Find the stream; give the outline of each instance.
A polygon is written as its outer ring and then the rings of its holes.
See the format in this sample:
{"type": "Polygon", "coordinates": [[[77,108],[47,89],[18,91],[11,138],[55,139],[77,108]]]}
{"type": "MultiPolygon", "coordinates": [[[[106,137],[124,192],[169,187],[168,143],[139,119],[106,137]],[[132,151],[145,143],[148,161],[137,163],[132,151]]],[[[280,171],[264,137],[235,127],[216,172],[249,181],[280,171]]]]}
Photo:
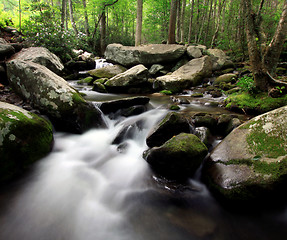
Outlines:
{"type": "MultiPolygon", "coordinates": [[[[110,119],[108,116],[104,116],[108,129],[93,129],[81,135],[68,134],[59,132],[55,134],[55,144],[52,152],[46,157],[34,165],[33,169],[20,180],[8,187],[0,190],[0,240],[206,240],[277,240],[286,239],[287,231],[287,206],[278,209],[254,211],[232,211],[227,209],[213,197],[204,184],[200,180],[200,170],[185,183],[178,183],[164,179],[154,174],[142,157],[142,153],[147,149],[145,139],[150,130],[168,111],[163,105],[167,104],[169,97],[156,97],[151,97],[149,110],[137,116],[110,119]],[[132,134],[120,144],[111,144],[122,129],[135,123],[139,123],[133,129],[132,134]]],[[[212,107],[207,104],[209,96],[205,96],[205,103],[196,100],[190,104],[182,107],[182,111],[205,111],[215,112],[224,110],[218,107],[212,107]]],[[[83,87],[78,89],[87,94],[86,98],[96,104],[101,101],[123,97],[127,95],[102,94],[91,91],[87,88],[83,87]]]]}

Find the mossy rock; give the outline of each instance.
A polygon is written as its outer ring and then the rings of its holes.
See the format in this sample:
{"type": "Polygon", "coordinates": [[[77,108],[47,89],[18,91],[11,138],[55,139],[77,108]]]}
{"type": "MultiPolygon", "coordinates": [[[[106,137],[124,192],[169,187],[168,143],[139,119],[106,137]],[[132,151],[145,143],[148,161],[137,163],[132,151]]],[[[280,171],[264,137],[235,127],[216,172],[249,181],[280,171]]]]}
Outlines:
{"type": "Polygon", "coordinates": [[[203,93],[194,93],[190,95],[192,96],[190,97],[199,98],[203,97],[203,93]]]}
{"type": "Polygon", "coordinates": [[[281,96],[283,97],[273,98],[271,97],[266,93],[251,94],[244,92],[240,92],[242,93],[236,93],[229,95],[227,99],[225,101],[225,108],[232,111],[237,111],[255,115],[264,113],[281,107],[287,105],[287,95],[281,96]]]}
{"type": "Polygon", "coordinates": [[[85,78],[78,81],[77,80],[77,84],[86,84],[91,85],[93,81],[93,77],[87,77],[85,78]]]}
{"type": "Polygon", "coordinates": [[[173,137],[161,146],[159,147],[155,147],[147,151],[144,156],[147,161],[155,171],[164,176],[169,178],[182,179],[187,177],[192,176],[201,164],[206,155],[208,151],[205,145],[200,141],[198,137],[192,134],[182,133],[173,137]]]}
{"type": "Polygon", "coordinates": [[[236,74],[228,73],[229,74],[224,74],[216,78],[213,84],[215,85],[213,86],[218,86],[219,84],[223,82],[226,83],[231,83],[236,81],[237,77],[237,75],[236,74]]]}
{"type": "Polygon", "coordinates": [[[35,114],[29,112],[13,105],[1,102],[0,103],[0,126],[1,130],[0,139],[0,184],[9,180],[10,180],[20,174],[33,163],[43,157],[50,152],[53,141],[53,132],[51,123],[35,114]]]}
{"type": "Polygon", "coordinates": [[[273,200],[269,198],[279,196],[285,188],[287,181],[287,126],[286,122],[287,112],[287,107],[283,107],[256,117],[245,123],[233,131],[213,150],[204,168],[203,174],[208,183],[210,189],[223,198],[227,200],[238,201],[248,201],[248,202],[260,200],[273,200]]]}
{"type": "Polygon", "coordinates": [[[127,69],[125,67],[118,65],[114,65],[112,66],[107,66],[102,68],[96,69],[95,69],[88,71],[88,74],[92,76],[92,77],[99,78],[107,78],[109,79],[113,77],[126,71],[127,69]]]}
{"type": "Polygon", "coordinates": [[[149,147],[160,146],[163,144],[172,137],[179,134],[183,132],[188,133],[190,133],[190,125],[186,118],[181,114],[174,112],[170,112],[160,121],[158,125],[154,127],[149,134],[146,140],[146,142],[149,147]]]}
{"type": "Polygon", "coordinates": [[[180,110],[180,107],[177,105],[172,105],[168,108],[171,110],[175,111],[180,110]]]}
{"type": "Polygon", "coordinates": [[[196,127],[205,127],[209,128],[212,132],[214,131],[217,125],[217,120],[214,116],[207,114],[203,114],[201,115],[197,115],[192,118],[193,122],[196,127]]]}

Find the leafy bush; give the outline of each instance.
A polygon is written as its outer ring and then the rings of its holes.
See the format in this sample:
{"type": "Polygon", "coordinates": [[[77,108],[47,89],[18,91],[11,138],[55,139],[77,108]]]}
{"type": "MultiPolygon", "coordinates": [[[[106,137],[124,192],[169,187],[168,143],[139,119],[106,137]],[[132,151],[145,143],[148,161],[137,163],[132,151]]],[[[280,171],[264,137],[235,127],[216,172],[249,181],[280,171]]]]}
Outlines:
{"type": "Polygon", "coordinates": [[[241,91],[252,93],[250,94],[254,93],[255,89],[255,86],[253,77],[249,76],[244,76],[240,78],[239,77],[237,84],[237,86],[241,88],[243,90],[241,91]]]}

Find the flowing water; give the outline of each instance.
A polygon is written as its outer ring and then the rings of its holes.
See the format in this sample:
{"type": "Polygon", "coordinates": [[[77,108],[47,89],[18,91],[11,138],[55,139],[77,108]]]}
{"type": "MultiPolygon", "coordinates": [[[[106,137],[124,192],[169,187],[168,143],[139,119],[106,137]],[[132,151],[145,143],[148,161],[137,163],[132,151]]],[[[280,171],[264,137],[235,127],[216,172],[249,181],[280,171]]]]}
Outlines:
{"type": "MultiPolygon", "coordinates": [[[[55,144],[52,153],[37,163],[32,171],[21,181],[0,192],[0,240],[194,240],[208,239],[223,240],[270,239],[275,240],[286,239],[287,231],[287,210],[284,208],[280,210],[242,213],[228,211],[216,201],[203,183],[199,181],[200,169],[195,176],[184,183],[178,183],[166,180],[155,175],[143,159],[141,154],[147,149],[145,138],[150,130],[168,111],[160,107],[165,100],[158,98],[152,102],[153,108],[146,112],[134,117],[111,119],[105,116],[108,129],[93,129],[81,135],[55,133],[55,144]],[[130,127],[129,135],[119,144],[112,144],[122,129],[130,127]]],[[[104,95],[90,92],[87,97],[96,101],[105,98],[114,98],[114,95],[104,95]]],[[[198,104],[194,103],[194,107],[199,108],[198,104]]]]}

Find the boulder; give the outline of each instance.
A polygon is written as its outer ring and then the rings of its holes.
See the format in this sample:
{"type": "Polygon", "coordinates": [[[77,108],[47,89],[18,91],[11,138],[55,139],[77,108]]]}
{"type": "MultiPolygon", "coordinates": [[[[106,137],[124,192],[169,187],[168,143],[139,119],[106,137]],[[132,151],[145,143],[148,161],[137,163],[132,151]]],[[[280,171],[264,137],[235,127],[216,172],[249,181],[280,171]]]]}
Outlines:
{"type": "Polygon", "coordinates": [[[129,46],[124,46],[120,44],[111,44],[107,46],[105,53],[105,57],[108,61],[122,65],[128,67],[137,65],[142,64],[148,66],[155,64],[170,62],[174,61],[180,58],[186,51],[186,47],[184,46],[172,44],[156,44],[144,45],[135,47],[129,46]]]}
{"type": "Polygon", "coordinates": [[[188,63],[181,67],[170,75],[166,75],[161,77],[156,78],[154,85],[157,87],[175,92],[179,92],[187,88],[201,84],[204,78],[210,76],[212,72],[212,62],[210,56],[205,56],[200,58],[194,59],[188,62],[188,63]]]}
{"type": "Polygon", "coordinates": [[[149,70],[149,72],[151,75],[155,75],[160,71],[164,69],[164,66],[159,64],[153,64],[149,70]]]}
{"type": "Polygon", "coordinates": [[[202,53],[201,49],[196,46],[189,46],[187,49],[187,53],[189,57],[193,59],[194,58],[198,58],[202,57],[202,53]]]}
{"type": "Polygon", "coordinates": [[[225,52],[219,49],[208,49],[207,52],[208,55],[213,57],[215,60],[213,64],[213,70],[217,70],[224,69],[232,67],[234,67],[234,65],[233,63],[230,59],[225,53],[225,52]]]}
{"type": "Polygon", "coordinates": [[[164,176],[170,178],[181,179],[186,178],[190,176],[195,173],[195,172],[201,164],[206,155],[208,151],[205,145],[200,141],[198,137],[192,134],[182,133],[173,137],[161,146],[152,148],[144,153],[144,157],[154,170],[164,176]]]}
{"type": "Polygon", "coordinates": [[[0,102],[0,157],[0,183],[7,181],[22,173],[24,169],[30,166],[34,162],[45,156],[51,149],[53,141],[53,132],[51,123],[44,119],[17,106],[2,102],[0,102]]]}
{"type": "Polygon", "coordinates": [[[46,67],[52,71],[57,74],[60,74],[64,68],[64,66],[61,61],[56,55],[52,53],[47,49],[43,47],[31,47],[29,48],[23,49],[12,57],[12,59],[15,59],[23,61],[29,61],[42,65],[46,67]]]}
{"type": "Polygon", "coordinates": [[[14,90],[33,105],[37,109],[48,116],[58,130],[72,132],[80,133],[92,127],[101,127],[105,126],[101,113],[94,105],[87,103],[76,90],[69,86],[67,82],[44,66],[31,62],[27,62],[19,60],[12,60],[7,63],[7,73],[9,82],[14,90]]]}
{"type": "Polygon", "coordinates": [[[287,181],[287,126],[286,122],[287,112],[287,107],[283,107],[256,117],[243,124],[231,132],[212,152],[204,168],[203,175],[208,185],[212,191],[225,200],[255,202],[275,199],[285,190],[287,181]]]}
{"type": "Polygon", "coordinates": [[[147,145],[150,147],[160,146],[163,144],[168,140],[174,136],[184,132],[185,133],[190,133],[191,129],[190,125],[186,119],[183,115],[175,112],[170,112],[160,122],[149,134],[146,140],[147,145]]]}
{"type": "Polygon", "coordinates": [[[15,51],[14,47],[9,44],[4,43],[0,43],[0,60],[4,60],[9,57],[13,54],[15,53],[15,51]]]}
{"type": "Polygon", "coordinates": [[[114,65],[112,66],[108,66],[96,69],[95,69],[88,71],[88,74],[96,78],[111,78],[126,71],[127,69],[125,67],[118,65],[114,65]]]}
{"type": "Polygon", "coordinates": [[[130,98],[125,98],[117,100],[114,100],[103,102],[99,106],[102,112],[106,114],[116,112],[121,109],[129,108],[130,107],[140,105],[145,105],[151,100],[147,97],[128,97],[130,98]]]}
{"type": "Polygon", "coordinates": [[[142,64],[135,66],[128,70],[113,77],[104,83],[105,87],[111,91],[118,91],[120,92],[132,87],[139,87],[148,83],[148,77],[149,73],[147,68],[143,65],[142,64]]]}
{"type": "Polygon", "coordinates": [[[236,81],[237,77],[237,75],[232,73],[229,73],[221,75],[220,76],[216,78],[213,84],[213,85],[217,86],[221,84],[219,83],[234,83],[236,81]]]}

